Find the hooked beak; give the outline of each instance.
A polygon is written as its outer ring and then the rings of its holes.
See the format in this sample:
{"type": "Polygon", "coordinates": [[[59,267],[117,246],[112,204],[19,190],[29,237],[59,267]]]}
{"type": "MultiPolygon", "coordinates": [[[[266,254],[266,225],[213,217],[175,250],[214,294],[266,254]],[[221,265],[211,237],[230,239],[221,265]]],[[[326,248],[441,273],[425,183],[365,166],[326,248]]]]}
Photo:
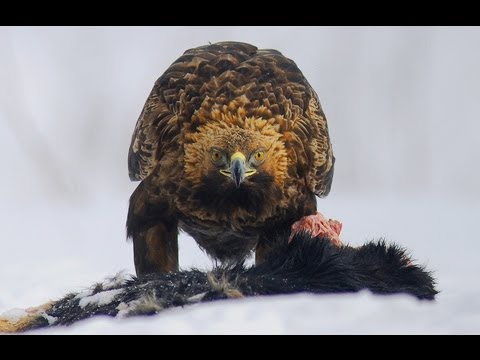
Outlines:
{"type": "Polygon", "coordinates": [[[219,170],[223,175],[228,176],[233,180],[237,188],[238,188],[245,178],[254,174],[257,171],[254,169],[247,168],[246,163],[246,158],[243,153],[239,152],[235,152],[231,157],[230,162],[230,168],[226,170],[219,170]]]}

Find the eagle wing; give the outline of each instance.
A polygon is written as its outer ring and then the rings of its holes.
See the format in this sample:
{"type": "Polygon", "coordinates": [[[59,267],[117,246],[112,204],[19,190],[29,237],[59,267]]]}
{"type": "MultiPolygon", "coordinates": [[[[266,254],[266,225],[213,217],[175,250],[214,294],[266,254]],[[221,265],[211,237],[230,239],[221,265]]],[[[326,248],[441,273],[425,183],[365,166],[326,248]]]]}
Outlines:
{"type": "Polygon", "coordinates": [[[306,91],[308,99],[302,114],[296,117],[292,125],[292,130],[297,136],[300,142],[296,141],[296,150],[299,161],[305,167],[305,174],[306,184],[310,191],[320,197],[324,197],[328,195],[330,191],[333,179],[335,158],[333,154],[332,146],[329,136],[327,120],[316,94],[312,87],[306,83],[308,85],[306,91]]]}
{"type": "Polygon", "coordinates": [[[294,62],[275,50],[265,49],[260,50],[250,44],[235,42],[221,42],[188,50],[168,68],[164,74],[157,80],[147,100],[135,127],[128,156],[129,172],[131,180],[142,180],[151,174],[157,164],[170,147],[177,148],[182,141],[182,134],[187,124],[194,132],[194,127],[199,125],[192,122],[192,115],[202,107],[212,103],[223,104],[238,98],[247,99],[246,116],[268,115],[278,120],[279,130],[284,136],[285,142],[290,151],[292,160],[296,165],[298,175],[304,178],[307,188],[319,196],[326,196],[330,189],[333,177],[334,159],[328,131],[327,121],[315,92],[294,62]]]}
{"type": "Polygon", "coordinates": [[[175,116],[159,99],[156,93],[156,88],[154,87],[147,100],[136,124],[129,149],[128,158],[129,177],[133,181],[143,180],[150,174],[158,161],[155,156],[158,145],[157,129],[159,128],[160,118],[166,122],[171,121],[175,116]]]}

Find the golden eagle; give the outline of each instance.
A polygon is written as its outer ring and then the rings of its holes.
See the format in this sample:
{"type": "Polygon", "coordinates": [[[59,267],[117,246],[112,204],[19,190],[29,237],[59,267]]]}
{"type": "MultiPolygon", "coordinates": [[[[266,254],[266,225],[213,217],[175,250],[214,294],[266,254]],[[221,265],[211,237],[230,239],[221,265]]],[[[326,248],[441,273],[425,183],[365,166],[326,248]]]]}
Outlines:
{"type": "Polygon", "coordinates": [[[272,236],[290,231],[292,224],[301,218],[316,213],[316,195],[322,197],[330,192],[335,161],[328,132],[327,121],[315,92],[294,62],[275,50],[261,49],[249,44],[236,42],[221,42],[188,50],[170,66],[156,82],[146,102],[135,127],[128,155],[130,179],[141,182],[131,197],[127,221],[127,236],[133,239],[135,268],[138,275],[157,272],[177,271],[178,267],[178,229],[185,230],[213,258],[227,264],[239,262],[256,250],[256,262],[262,262],[269,250],[272,236]]]}

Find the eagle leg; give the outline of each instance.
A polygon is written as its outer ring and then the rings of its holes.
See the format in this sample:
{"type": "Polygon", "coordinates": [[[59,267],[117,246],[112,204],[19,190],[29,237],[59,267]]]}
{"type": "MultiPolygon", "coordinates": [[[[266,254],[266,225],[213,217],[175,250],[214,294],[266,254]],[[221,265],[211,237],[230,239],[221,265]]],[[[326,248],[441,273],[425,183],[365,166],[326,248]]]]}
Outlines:
{"type": "Polygon", "coordinates": [[[139,277],[146,274],[153,273],[161,273],[178,271],[178,249],[177,228],[170,230],[162,223],[160,223],[142,232],[133,238],[134,250],[134,260],[136,273],[139,277]]]}
{"type": "Polygon", "coordinates": [[[151,273],[161,273],[178,271],[178,221],[168,214],[167,207],[163,204],[151,204],[145,200],[151,198],[145,193],[143,184],[142,182],[132,195],[130,199],[129,211],[127,221],[127,236],[133,240],[134,260],[136,273],[138,277],[151,273]]]}

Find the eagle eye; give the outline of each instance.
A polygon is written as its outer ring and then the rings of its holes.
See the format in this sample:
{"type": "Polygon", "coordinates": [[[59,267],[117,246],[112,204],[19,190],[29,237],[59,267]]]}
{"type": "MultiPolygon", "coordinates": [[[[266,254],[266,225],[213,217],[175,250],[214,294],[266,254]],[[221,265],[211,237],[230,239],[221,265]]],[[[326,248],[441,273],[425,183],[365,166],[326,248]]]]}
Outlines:
{"type": "Polygon", "coordinates": [[[221,165],[224,161],[225,157],[224,154],[221,150],[214,148],[213,148],[210,150],[211,154],[211,158],[212,162],[216,165],[221,165]]]}
{"type": "Polygon", "coordinates": [[[266,156],[266,152],[263,150],[258,150],[254,152],[251,157],[252,162],[256,165],[260,165],[264,161],[266,156]]]}

